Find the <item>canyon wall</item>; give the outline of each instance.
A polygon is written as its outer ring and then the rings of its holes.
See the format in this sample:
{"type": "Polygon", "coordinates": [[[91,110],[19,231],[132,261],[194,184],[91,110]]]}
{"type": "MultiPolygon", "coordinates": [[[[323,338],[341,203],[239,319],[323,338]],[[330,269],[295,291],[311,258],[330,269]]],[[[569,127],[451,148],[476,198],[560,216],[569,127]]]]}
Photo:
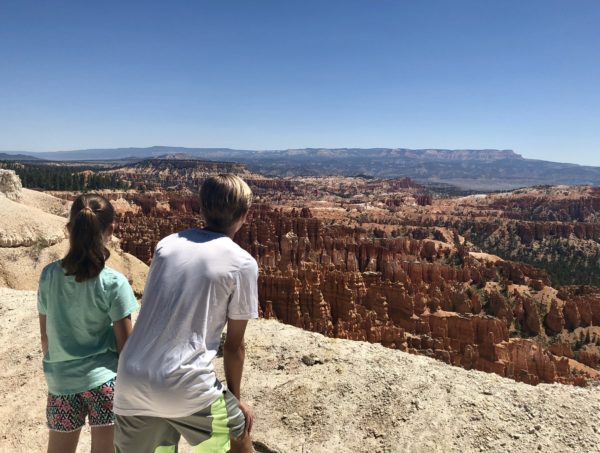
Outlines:
{"type": "MultiPolygon", "coordinates": [[[[236,241],[256,258],[260,266],[259,295],[261,316],[334,337],[380,343],[388,347],[430,356],[453,365],[496,373],[525,383],[556,382],[582,384],[598,375],[600,332],[600,293],[595,289],[568,288],[558,292],[549,286],[549,278],[542,270],[520,263],[479,258],[465,246],[455,246],[456,232],[447,236],[436,227],[421,227],[412,231],[411,236],[393,236],[383,231],[315,219],[310,209],[284,209],[260,203],[253,207],[248,222],[236,235],[236,241]]],[[[155,197],[138,194],[121,197],[132,209],[120,208],[117,234],[121,239],[123,248],[149,264],[156,241],[172,232],[203,225],[194,196],[172,193],[155,197]]]]}
{"type": "Polygon", "coordinates": [[[260,267],[259,292],[261,315],[328,336],[380,343],[391,348],[427,355],[454,365],[496,373],[525,383],[556,382],[579,384],[599,377],[600,347],[600,291],[597,286],[558,286],[565,283],[595,281],[600,253],[600,190],[587,187],[541,187],[506,193],[460,197],[438,196],[408,178],[380,180],[365,176],[272,178],[250,173],[245,167],[227,163],[157,160],[126,167],[121,171],[135,183],[143,182],[145,191],[106,192],[118,211],[117,231],[124,249],[149,264],[156,243],[169,233],[203,225],[196,190],[206,176],[225,169],[242,175],[252,187],[256,202],[245,225],[234,239],[257,259],[260,267]]]}

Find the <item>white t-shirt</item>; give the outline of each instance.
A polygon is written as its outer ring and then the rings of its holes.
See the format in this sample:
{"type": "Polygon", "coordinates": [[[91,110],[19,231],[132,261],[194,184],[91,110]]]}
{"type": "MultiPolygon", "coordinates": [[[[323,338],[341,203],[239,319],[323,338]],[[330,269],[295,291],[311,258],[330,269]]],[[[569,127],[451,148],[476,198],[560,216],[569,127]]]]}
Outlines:
{"type": "Polygon", "coordinates": [[[258,267],[254,258],[224,234],[198,229],[192,229],[168,236],[158,243],[145,287],[141,310],[133,332],[120,356],[115,390],[114,413],[121,415],[139,415],[172,418],[189,416],[212,404],[222,392],[215,375],[212,362],[217,353],[221,335],[227,319],[246,320],[258,317],[258,304],[257,287],[258,267]]]}

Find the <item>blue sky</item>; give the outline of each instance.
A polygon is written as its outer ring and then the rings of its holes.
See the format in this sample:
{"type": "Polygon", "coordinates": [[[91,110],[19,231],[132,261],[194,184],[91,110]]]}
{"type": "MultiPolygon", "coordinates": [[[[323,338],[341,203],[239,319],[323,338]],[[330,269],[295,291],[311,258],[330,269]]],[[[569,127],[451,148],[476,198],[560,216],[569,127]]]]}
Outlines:
{"type": "Polygon", "coordinates": [[[0,0],[0,150],[48,151],[86,148],[164,145],[253,149],[319,147],[510,148],[530,158],[600,165],[600,2],[596,0],[476,0],[402,1],[248,0],[111,2],[0,0]]]}

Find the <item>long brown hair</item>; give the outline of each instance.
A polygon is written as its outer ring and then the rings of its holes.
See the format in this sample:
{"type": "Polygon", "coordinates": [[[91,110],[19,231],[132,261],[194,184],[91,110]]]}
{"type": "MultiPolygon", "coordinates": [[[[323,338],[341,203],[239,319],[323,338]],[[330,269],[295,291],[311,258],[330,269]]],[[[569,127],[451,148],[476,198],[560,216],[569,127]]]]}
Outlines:
{"type": "Polygon", "coordinates": [[[81,282],[96,277],[102,270],[110,254],[104,243],[104,233],[114,221],[114,209],[107,199],[97,194],[84,194],[76,198],[71,207],[68,227],[70,235],[70,249],[62,261],[62,266],[65,270],[66,275],[74,275],[77,282],[81,282]]]}

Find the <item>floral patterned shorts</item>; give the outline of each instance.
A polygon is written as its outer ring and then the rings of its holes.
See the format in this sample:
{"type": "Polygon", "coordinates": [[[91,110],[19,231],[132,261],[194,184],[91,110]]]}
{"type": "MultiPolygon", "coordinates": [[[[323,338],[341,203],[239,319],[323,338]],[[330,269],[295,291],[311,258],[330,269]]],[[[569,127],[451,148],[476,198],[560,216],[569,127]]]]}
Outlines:
{"type": "Polygon", "coordinates": [[[87,415],[90,427],[108,426],[113,425],[115,417],[113,411],[113,397],[115,380],[113,379],[95,388],[79,393],[64,395],[58,395],[48,394],[47,407],[46,411],[48,427],[51,431],[70,432],[79,430],[84,424],[87,415]]]}

